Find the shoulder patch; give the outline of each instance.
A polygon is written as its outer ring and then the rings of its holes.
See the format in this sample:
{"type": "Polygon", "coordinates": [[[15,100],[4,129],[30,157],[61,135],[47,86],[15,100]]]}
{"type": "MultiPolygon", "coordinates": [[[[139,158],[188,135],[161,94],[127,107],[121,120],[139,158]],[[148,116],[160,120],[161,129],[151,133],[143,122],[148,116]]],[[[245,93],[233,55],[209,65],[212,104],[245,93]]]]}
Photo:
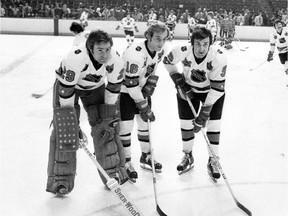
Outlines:
{"type": "Polygon", "coordinates": [[[223,52],[219,49],[217,49],[217,51],[219,54],[223,54],[223,52]]]}
{"type": "Polygon", "coordinates": [[[78,49],[73,52],[76,54],[78,54],[82,52],[80,51],[82,50],[78,49]]]}
{"type": "Polygon", "coordinates": [[[112,72],[114,69],[114,64],[110,65],[108,65],[107,64],[106,69],[108,73],[112,73],[112,72]]]}
{"type": "Polygon", "coordinates": [[[277,35],[274,35],[274,39],[277,39],[277,35]]]}
{"type": "Polygon", "coordinates": [[[87,64],[85,64],[84,68],[80,71],[83,72],[87,70],[89,65],[87,64]]]}
{"type": "Polygon", "coordinates": [[[187,51],[187,46],[182,46],[181,49],[182,53],[183,52],[187,51]]]}
{"type": "Polygon", "coordinates": [[[136,51],[141,51],[143,49],[139,46],[137,46],[136,49],[136,51]]]}

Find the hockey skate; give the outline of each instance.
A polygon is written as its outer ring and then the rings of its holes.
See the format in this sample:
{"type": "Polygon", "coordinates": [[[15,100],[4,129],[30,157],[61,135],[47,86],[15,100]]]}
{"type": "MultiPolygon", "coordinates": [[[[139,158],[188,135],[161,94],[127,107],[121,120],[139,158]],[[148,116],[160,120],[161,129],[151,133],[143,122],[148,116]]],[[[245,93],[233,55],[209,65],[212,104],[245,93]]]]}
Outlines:
{"type": "Polygon", "coordinates": [[[184,152],[185,154],[181,161],[181,162],[177,167],[178,174],[180,175],[189,171],[194,168],[194,159],[192,155],[192,152],[186,153],[184,152]]]}
{"type": "MultiPolygon", "coordinates": [[[[151,155],[150,151],[149,153],[145,153],[143,151],[140,159],[140,163],[141,163],[140,167],[146,170],[152,171],[152,166],[151,155]]],[[[157,173],[161,173],[162,171],[162,164],[161,164],[154,159],[154,165],[156,174],[157,173]]]]}
{"type": "Polygon", "coordinates": [[[209,175],[214,182],[217,183],[217,179],[221,178],[220,177],[220,173],[218,167],[218,161],[215,161],[215,159],[211,157],[210,156],[208,162],[207,166],[207,170],[209,175]]]}
{"type": "Polygon", "coordinates": [[[125,168],[129,177],[129,180],[134,183],[136,183],[136,179],[138,178],[138,174],[137,173],[133,167],[131,161],[127,161],[125,164],[125,168]]]}

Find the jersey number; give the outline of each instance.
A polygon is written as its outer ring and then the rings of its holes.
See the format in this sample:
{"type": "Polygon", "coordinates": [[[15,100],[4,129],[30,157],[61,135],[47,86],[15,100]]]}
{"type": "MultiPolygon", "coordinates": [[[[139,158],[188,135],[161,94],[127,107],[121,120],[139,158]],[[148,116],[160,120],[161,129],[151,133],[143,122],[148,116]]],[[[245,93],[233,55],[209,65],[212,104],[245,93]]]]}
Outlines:
{"type": "Polygon", "coordinates": [[[66,70],[65,66],[64,69],[60,66],[58,70],[56,70],[56,72],[61,78],[66,80],[68,82],[73,82],[75,77],[75,72],[70,70],[66,71],[66,70]]]}

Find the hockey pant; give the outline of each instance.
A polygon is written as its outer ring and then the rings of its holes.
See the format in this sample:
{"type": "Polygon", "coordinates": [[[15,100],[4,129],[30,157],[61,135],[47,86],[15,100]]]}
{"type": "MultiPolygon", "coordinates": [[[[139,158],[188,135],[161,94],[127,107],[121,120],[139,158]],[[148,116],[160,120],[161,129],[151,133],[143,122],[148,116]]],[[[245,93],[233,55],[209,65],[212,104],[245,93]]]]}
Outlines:
{"type": "MultiPolygon", "coordinates": [[[[90,124],[92,128],[91,133],[93,140],[96,158],[99,163],[109,176],[109,177],[117,179],[120,184],[122,184],[128,180],[128,176],[126,171],[124,167],[125,163],[125,160],[123,147],[119,137],[119,118],[116,118],[117,105],[110,105],[102,104],[100,105],[93,105],[86,107],[90,124]]],[[[99,170],[100,177],[104,184],[108,182],[99,170]]]]}

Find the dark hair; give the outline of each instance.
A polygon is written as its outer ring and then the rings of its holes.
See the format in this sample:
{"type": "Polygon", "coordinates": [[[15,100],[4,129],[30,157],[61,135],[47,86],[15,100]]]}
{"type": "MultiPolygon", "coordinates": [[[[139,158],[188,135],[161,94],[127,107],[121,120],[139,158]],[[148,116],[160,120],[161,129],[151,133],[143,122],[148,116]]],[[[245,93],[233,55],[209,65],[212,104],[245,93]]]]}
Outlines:
{"type": "Polygon", "coordinates": [[[209,42],[211,46],[212,42],[212,34],[210,30],[204,27],[196,26],[194,29],[193,33],[191,37],[191,45],[194,45],[194,41],[195,39],[202,40],[208,37],[209,37],[209,42]]]}
{"type": "Polygon", "coordinates": [[[71,32],[80,33],[84,31],[84,27],[80,24],[76,22],[72,22],[71,27],[70,25],[70,30],[71,32]]]}
{"type": "Polygon", "coordinates": [[[96,43],[97,44],[98,44],[102,42],[106,43],[110,43],[111,47],[113,46],[113,41],[111,36],[106,32],[102,30],[94,30],[93,32],[92,30],[88,37],[86,43],[86,48],[91,51],[96,43]]]}
{"type": "Polygon", "coordinates": [[[161,32],[161,33],[166,31],[167,33],[167,38],[169,35],[169,31],[165,24],[163,23],[158,22],[158,23],[150,25],[144,33],[144,36],[147,40],[149,36],[151,38],[152,38],[154,34],[154,32],[158,32],[157,33],[161,32]]]}
{"type": "Polygon", "coordinates": [[[279,19],[275,19],[274,24],[273,22],[274,29],[276,25],[276,24],[281,23],[282,23],[283,26],[285,24],[279,19]]]}

